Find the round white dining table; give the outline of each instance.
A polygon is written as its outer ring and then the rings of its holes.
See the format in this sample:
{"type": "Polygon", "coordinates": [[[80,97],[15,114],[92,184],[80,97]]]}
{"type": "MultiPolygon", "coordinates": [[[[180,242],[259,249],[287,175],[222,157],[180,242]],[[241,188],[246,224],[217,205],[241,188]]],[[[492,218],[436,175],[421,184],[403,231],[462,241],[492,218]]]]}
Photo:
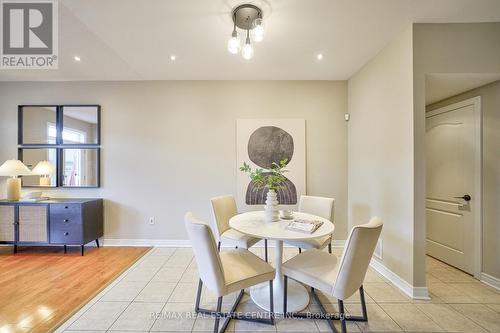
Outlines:
{"type": "MultiPolygon", "coordinates": [[[[274,304],[274,312],[279,313],[283,313],[283,296],[284,292],[282,268],[283,252],[283,240],[308,240],[323,237],[334,233],[334,224],[330,221],[322,217],[310,214],[298,212],[293,213],[294,219],[301,219],[315,221],[322,221],[323,223],[316,231],[311,234],[286,229],[286,226],[292,221],[280,219],[278,222],[266,222],[264,211],[253,211],[239,214],[231,218],[229,222],[230,227],[244,234],[259,238],[271,240],[275,241],[275,277],[273,281],[274,304]]],[[[302,284],[290,279],[287,285],[287,311],[292,312],[297,312],[302,310],[308,306],[309,302],[309,294],[307,290],[302,284]]],[[[269,296],[269,283],[264,283],[250,288],[250,295],[255,304],[269,312],[270,307],[269,296]]]]}

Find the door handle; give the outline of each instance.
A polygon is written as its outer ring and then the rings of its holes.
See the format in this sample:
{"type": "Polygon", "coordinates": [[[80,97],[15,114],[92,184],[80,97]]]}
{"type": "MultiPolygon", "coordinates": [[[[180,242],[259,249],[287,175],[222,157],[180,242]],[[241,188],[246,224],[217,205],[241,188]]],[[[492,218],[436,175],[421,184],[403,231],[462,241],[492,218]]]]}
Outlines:
{"type": "Polygon", "coordinates": [[[469,202],[467,201],[471,201],[471,196],[467,194],[466,194],[462,196],[453,197],[459,199],[464,199],[462,200],[469,202]]]}

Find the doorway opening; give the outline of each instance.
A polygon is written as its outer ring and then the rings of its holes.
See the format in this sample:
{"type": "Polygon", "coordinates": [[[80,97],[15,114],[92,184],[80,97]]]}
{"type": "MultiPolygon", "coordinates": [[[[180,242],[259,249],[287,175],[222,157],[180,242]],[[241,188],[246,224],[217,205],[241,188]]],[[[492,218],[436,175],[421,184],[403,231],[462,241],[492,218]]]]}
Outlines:
{"type": "Polygon", "coordinates": [[[481,87],[500,81],[500,75],[480,74],[434,74],[428,76],[426,80],[426,210],[426,249],[428,268],[430,263],[443,268],[445,263],[451,271],[455,268],[481,280],[483,256],[483,161],[482,92],[481,87]]]}

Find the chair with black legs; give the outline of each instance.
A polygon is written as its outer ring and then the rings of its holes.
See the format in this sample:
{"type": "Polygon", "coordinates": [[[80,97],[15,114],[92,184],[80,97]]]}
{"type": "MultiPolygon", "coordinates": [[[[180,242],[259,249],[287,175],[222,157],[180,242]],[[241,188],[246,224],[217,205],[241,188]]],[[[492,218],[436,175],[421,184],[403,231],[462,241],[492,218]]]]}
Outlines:
{"type": "MultiPolygon", "coordinates": [[[[233,246],[236,248],[241,248],[248,249],[260,241],[260,239],[246,235],[229,227],[229,219],[238,214],[236,202],[232,195],[222,195],[211,199],[214,217],[216,224],[216,230],[218,234],[219,241],[218,242],[218,248],[220,251],[221,244],[233,246]]],[[[264,255],[266,263],[268,260],[268,252],[267,239],[264,239],[264,245],[265,253],[264,255]]]]}
{"type": "Polygon", "coordinates": [[[374,216],[367,224],[355,226],[350,232],[342,258],[338,260],[336,256],[314,249],[304,252],[285,262],[282,267],[284,278],[284,313],[288,316],[309,318],[314,317],[327,320],[333,332],[337,332],[332,320],[340,320],[342,333],[346,333],[346,321],[368,321],[363,285],[363,281],[379,237],[383,226],[382,220],[374,216]],[[313,315],[309,313],[287,313],[287,285],[288,277],[310,286],[313,299],[319,305],[321,313],[313,315]],[[358,289],[359,291],[363,316],[350,316],[345,313],[343,301],[355,294],[358,289]],[[315,289],[337,298],[339,310],[337,314],[327,313],[316,293],[315,289]]]}
{"type": "MultiPolygon", "coordinates": [[[[319,216],[333,222],[334,210],[334,199],[325,197],[301,195],[299,202],[298,211],[300,212],[307,213],[319,216]]],[[[328,235],[318,239],[304,240],[298,240],[294,241],[288,240],[285,243],[299,248],[299,253],[301,253],[303,249],[317,249],[321,250],[328,246],[329,253],[332,253],[332,235],[328,235]]]]}
{"type": "Polygon", "coordinates": [[[185,218],[185,223],[192,245],[200,279],[196,298],[195,313],[209,314],[215,318],[214,332],[225,332],[231,319],[251,321],[274,325],[273,294],[273,280],[276,272],[273,267],[246,249],[232,249],[220,252],[217,248],[213,234],[209,226],[193,217],[192,213],[186,213],[185,218]],[[247,316],[236,313],[236,309],[244,294],[244,289],[264,282],[269,282],[270,288],[270,310],[267,318],[247,316]],[[218,297],[216,311],[200,308],[200,304],[203,284],[218,297]],[[238,297],[229,312],[222,312],[222,306],[223,296],[239,291],[238,297]],[[220,318],[226,318],[220,330],[219,331],[220,318]]]}

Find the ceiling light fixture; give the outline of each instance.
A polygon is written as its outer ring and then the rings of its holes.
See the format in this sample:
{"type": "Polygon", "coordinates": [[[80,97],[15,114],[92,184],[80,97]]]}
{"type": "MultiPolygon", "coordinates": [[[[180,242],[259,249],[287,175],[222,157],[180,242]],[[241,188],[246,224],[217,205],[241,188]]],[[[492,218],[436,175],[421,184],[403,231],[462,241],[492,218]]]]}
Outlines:
{"type": "Polygon", "coordinates": [[[175,55],[171,55],[170,58],[170,59],[172,62],[176,60],[176,56],[175,55]]]}
{"type": "Polygon", "coordinates": [[[318,53],[316,57],[317,59],[318,60],[322,60],[323,59],[323,55],[324,54],[320,53],[319,54],[318,53]]]}
{"type": "Polygon", "coordinates": [[[82,61],[80,60],[82,59],[78,56],[74,56],[74,60],[78,62],[82,61]]]}
{"type": "Polygon", "coordinates": [[[230,39],[228,40],[227,47],[228,51],[232,54],[237,54],[241,51],[243,58],[247,60],[251,59],[254,54],[254,48],[251,42],[261,42],[264,37],[264,26],[262,16],[263,16],[262,11],[259,7],[251,4],[244,4],[235,8],[232,13],[233,25],[233,30],[230,39]],[[246,37],[244,46],[242,47],[237,28],[246,31],[246,37]]]}

